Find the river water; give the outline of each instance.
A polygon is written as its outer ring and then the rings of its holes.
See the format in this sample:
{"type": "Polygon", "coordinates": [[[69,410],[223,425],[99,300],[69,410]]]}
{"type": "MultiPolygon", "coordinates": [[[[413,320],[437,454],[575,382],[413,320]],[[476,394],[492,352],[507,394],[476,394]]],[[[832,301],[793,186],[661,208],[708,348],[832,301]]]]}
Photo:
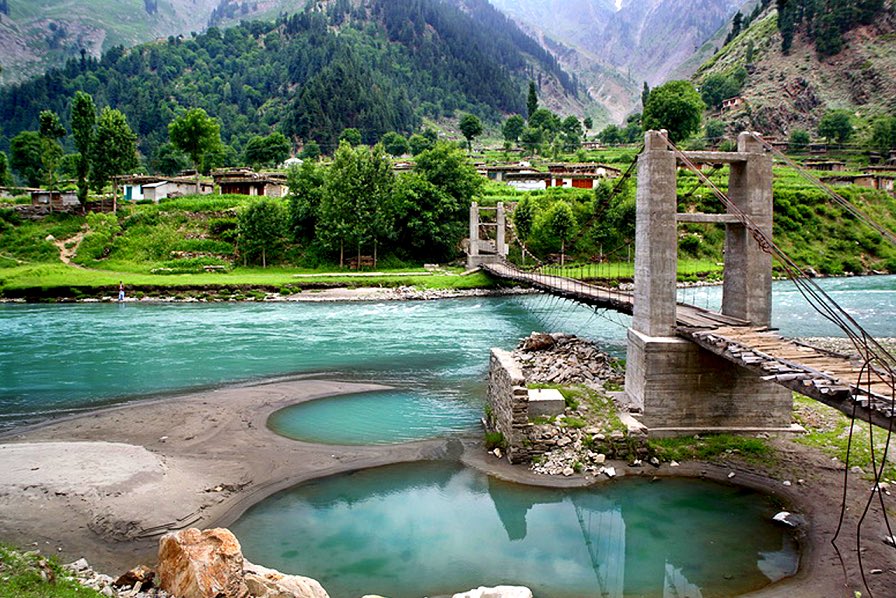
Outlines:
{"type": "MultiPolygon", "coordinates": [[[[529,584],[539,598],[583,596],[728,596],[753,589],[792,573],[799,557],[787,533],[767,522],[776,509],[766,498],[738,488],[695,481],[625,482],[594,490],[560,491],[506,484],[450,464],[405,464],[321,480],[282,492],[255,506],[234,527],[249,558],[259,563],[321,579],[333,598],[355,597],[372,591],[396,598],[461,591],[482,583],[529,584]]],[[[490,347],[512,348],[531,331],[564,331],[590,338],[622,357],[628,317],[589,309],[558,298],[534,295],[430,302],[320,303],[0,305],[0,428],[148,396],[285,375],[304,374],[388,384],[393,390],[320,400],[279,412],[269,423],[284,434],[321,442],[365,444],[395,442],[477,432],[490,347]]],[[[896,337],[896,276],[823,280],[819,284],[875,336],[896,337]]],[[[789,283],[775,283],[773,323],[789,336],[839,336],[837,329],[812,312],[789,283]]],[[[720,304],[719,287],[682,289],[679,299],[709,308],[720,304]]]]}
{"type": "MultiPolygon", "coordinates": [[[[372,381],[395,385],[424,406],[428,397],[471,403],[478,412],[490,347],[513,348],[520,338],[536,330],[571,332],[597,341],[609,352],[624,357],[625,330],[630,318],[611,312],[598,312],[555,297],[538,295],[494,298],[477,298],[424,302],[335,303],[88,304],[50,305],[0,304],[0,427],[38,418],[156,394],[292,374],[320,374],[343,379],[372,381]]],[[[896,276],[823,279],[821,285],[875,335],[896,337],[896,276]]],[[[786,336],[838,336],[838,330],[811,311],[789,283],[775,283],[774,322],[786,336]]],[[[721,302],[719,287],[683,289],[679,299],[711,308],[721,302]]]]}

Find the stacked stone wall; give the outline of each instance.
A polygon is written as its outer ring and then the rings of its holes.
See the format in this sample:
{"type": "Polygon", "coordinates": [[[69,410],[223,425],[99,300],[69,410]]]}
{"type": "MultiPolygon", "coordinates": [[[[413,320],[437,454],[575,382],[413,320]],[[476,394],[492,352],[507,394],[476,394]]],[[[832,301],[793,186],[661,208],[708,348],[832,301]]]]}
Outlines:
{"type": "Polygon", "coordinates": [[[528,449],[528,429],[530,425],[528,414],[528,389],[521,369],[511,353],[500,349],[492,349],[491,353],[488,390],[488,403],[491,409],[488,426],[492,430],[502,434],[506,443],[505,450],[511,463],[527,462],[532,457],[528,449]]]}
{"type": "MultiPolygon", "coordinates": [[[[639,459],[646,455],[645,437],[620,431],[609,431],[596,427],[576,428],[565,425],[564,418],[588,419],[587,406],[581,405],[576,411],[569,408],[552,423],[532,423],[529,416],[529,393],[527,382],[545,382],[538,376],[530,380],[524,372],[540,373],[555,377],[557,373],[540,362],[557,364],[565,361],[561,354],[574,355],[582,350],[574,342],[555,351],[551,348],[535,351],[539,358],[529,350],[518,349],[515,353],[492,348],[487,396],[490,409],[487,425],[489,431],[501,433],[506,444],[501,448],[511,463],[527,463],[540,456],[545,455],[544,465],[552,471],[545,473],[559,473],[569,467],[567,462],[579,461],[584,465],[595,465],[595,472],[604,458],[621,459],[639,459]],[[526,360],[524,365],[520,360],[521,356],[526,360]]],[[[571,378],[579,383],[591,376],[589,371],[584,377],[580,371],[590,368],[596,373],[599,369],[591,363],[579,365],[568,372],[564,369],[559,378],[566,380],[571,378]]],[[[600,354],[593,358],[603,364],[605,356],[600,354]]],[[[609,369],[601,375],[613,377],[609,369]]]]}

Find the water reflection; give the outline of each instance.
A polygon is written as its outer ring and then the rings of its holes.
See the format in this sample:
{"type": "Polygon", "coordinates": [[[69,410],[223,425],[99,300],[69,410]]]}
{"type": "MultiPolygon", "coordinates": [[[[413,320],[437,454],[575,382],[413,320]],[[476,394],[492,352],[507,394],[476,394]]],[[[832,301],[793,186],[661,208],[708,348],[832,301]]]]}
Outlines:
{"type": "Polygon", "coordinates": [[[746,490],[699,481],[665,480],[654,484],[639,480],[626,480],[596,489],[563,490],[517,486],[449,464],[424,463],[387,467],[321,480],[280,493],[251,509],[234,527],[249,560],[319,579],[334,598],[376,593],[397,598],[449,594],[481,585],[513,584],[530,586],[537,595],[564,598],[643,596],[730,596],[756,589],[797,570],[797,548],[785,531],[768,523],[774,507],[763,497],[746,490]]]}

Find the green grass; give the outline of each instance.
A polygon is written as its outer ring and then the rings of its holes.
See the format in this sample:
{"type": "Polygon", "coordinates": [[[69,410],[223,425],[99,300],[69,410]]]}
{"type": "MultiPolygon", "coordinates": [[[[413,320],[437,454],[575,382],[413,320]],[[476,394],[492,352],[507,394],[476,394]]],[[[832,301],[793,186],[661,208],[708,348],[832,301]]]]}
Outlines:
{"type": "Polygon", "coordinates": [[[686,461],[690,460],[709,461],[731,456],[739,456],[749,461],[767,460],[773,457],[773,450],[763,439],[725,434],[694,437],[684,437],[649,440],[650,451],[662,460],[686,461]]]}
{"type": "MultiPolygon", "coordinates": [[[[580,263],[574,263],[563,266],[546,266],[540,271],[546,274],[567,277],[582,280],[631,280],[634,276],[634,264],[630,262],[580,263]]],[[[721,262],[708,259],[701,259],[686,258],[678,260],[678,276],[680,280],[701,277],[713,277],[722,273],[723,269],[721,262]]]]}
{"type": "MultiPolygon", "coordinates": [[[[872,478],[872,445],[870,430],[874,433],[874,452],[878,467],[886,445],[886,431],[856,420],[852,436],[852,444],[849,448],[850,419],[838,411],[809,398],[795,394],[794,399],[795,420],[806,429],[807,433],[796,437],[795,442],[819,449],[830,457],[835,457],[843,463],[848,463],[850,467],[858,466],[863,469],[867,478],[872,478]]],[[[893,461],[895,440],[890,446],[891,456],[883,473],[883,479],[896,483],[896,465],[893,461]]]]}
{"type": "Polygon", "coordinates": [[[7,268],[0,267],[0,296],[19,296],[30,290],[40,290],[49,295],[54,290],[66,291],[75,287],[84,293],[115,290],[121,280],[129,290],[137,288],[173,291],[180,289],[234,287],[255,287],[277,289],[290,285],[303,288],[320,287],[385,287],[412,286],[422,290],[444,289],[455,290],[494,287],[494,282],[485,275],[478,273],[466,276],[437,274],[432,275],[382,276],[358,276],[348,272],[338,276],[325,276],[295,277],[299,270],[283,268],[237,268],[225,273],[174,274],[168,275],[131,272],[123,269],[101,270],[75,268],[58,263],[52,264],[19,265],[7,268]]]}
{"type": "Polygon", "coordinates": [[[0,544],[0,598],[102,598],[100,593],[82,586],[71,578],[69,573],[64,570],[55,559],[46,557],[36,552],[23,552],[6,545],[0,544]]]}
{"type": "MultiPolygon", "coordinates": [[[[566,426],[574,428],[582,428],[588,426],[598,427],[608,434],[617,431],[625,432],[627,428],[618,417],[616,405],[609,397],[587,386],[565,386],[547,383],[530,383],[527,388],[540,389],[557,389],[563,396],[567,407],[573,410],[579,409],[583,404],[589,408],[583,412],[584,419],[577,417],[564,417],[566,426]]],[[[552,423],[550,422],[536,422],[540,423],[552,423]]]]}

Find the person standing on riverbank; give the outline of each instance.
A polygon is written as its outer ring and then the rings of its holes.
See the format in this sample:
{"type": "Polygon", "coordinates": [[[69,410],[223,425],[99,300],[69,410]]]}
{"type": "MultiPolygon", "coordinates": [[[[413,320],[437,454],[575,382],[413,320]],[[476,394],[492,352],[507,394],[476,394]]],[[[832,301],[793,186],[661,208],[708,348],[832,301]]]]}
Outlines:
{"type": "Polygon", "coordinates": [[[120,302],[124,301],[125,295],[124,287],[123,285],[123,281],[120,281],[118,295],[118,301],[120,302]]]}

